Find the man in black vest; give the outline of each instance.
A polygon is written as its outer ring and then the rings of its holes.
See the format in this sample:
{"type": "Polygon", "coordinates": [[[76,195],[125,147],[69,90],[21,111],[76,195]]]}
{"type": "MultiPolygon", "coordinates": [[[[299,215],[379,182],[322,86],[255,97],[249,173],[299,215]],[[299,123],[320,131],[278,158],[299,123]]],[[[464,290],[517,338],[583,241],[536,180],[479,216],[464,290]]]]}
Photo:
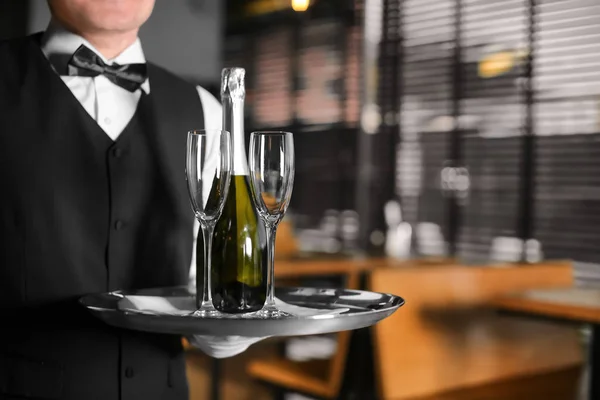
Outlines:
{"type": "Polygon", "coordinates": [[[155,65],[145,61],[137,30],[150,16],[155,0],[49,0],[53,20],[45,33],[0,43],[0,312],[0,399],[129,400],[187,400],[187,385],[180,337],[113,329],[97,321],[75,303],[80,296],[94,292],[187,284],[193,252],[193,218],[184,178],[186,131],[220,124],[220,104],[202,88],[196,88],[155,65]]]}

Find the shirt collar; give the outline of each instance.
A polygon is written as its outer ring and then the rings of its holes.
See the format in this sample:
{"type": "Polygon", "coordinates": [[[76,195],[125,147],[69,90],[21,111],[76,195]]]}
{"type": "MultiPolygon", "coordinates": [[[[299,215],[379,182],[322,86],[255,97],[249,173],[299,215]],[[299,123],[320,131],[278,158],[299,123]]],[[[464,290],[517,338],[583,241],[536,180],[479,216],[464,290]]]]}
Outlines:
{"type": "MultiPolygon", "coordinates": [[[[96,53],[105,63],[109,64],[116,63],[121,64],[142,63],[146,62],[145,56],[139,38],[132,44],[117,56],[112,59],[107,59],[92,45],[87,40],[80,36],[67,30],[54,20],[51,20],[47,28],[42,37],[41,44],[42,51],[47,58],[58,73],[66,76],[67,64],[74,52],[83,44],[96,53]]],[[[150,91],[149,80],[147,79],[141,86],[142,90],[148,95],[150,91]]]]}

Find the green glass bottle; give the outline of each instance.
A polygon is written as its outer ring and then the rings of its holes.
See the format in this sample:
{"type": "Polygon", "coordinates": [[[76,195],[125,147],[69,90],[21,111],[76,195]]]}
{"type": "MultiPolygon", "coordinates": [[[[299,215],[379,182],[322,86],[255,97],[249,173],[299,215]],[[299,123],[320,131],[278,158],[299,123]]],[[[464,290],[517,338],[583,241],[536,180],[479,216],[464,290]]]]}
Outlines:
{"type": "MultiPolygon", "coordinates": [[[[229,313],[246,313],[260,310],[263,306],[267,296],[267,273],[265,264],[266,240],[262,223],[252,203],[249,181],[249,172],[245,144],[244,122],[245,72],[244,68],[227,68],[222,71],[221,88],[221,99],[223,107],[223,129],[231,132],[233,157],[233,170],[230,187],[222,215],[216,225],[213,238],[212,257],[212,274],[213,304],[219,311],[229,313]]],[[[198,249],[202,248],[199,238],[198,249]]]]}

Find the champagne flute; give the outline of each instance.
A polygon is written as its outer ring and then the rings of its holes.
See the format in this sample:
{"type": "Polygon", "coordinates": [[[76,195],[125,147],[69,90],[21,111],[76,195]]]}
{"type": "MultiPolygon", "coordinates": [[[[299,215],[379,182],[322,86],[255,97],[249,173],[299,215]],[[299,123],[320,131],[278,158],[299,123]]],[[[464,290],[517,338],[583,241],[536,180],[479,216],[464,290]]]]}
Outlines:
{"type": "Polygon", "coordinates": [[[277,226],[284,216],[290,201],[292,192],[295,168],[294,161],[294,146],[292,133],[286,132],[263,132],[252,132],[250,139],[249,163],[250,177],[250,185],[253,199],[259,215],[265,223],[266,229],[268,258],[267,281],[267,297],[264,307],[255,314],[263,318],[273,318],[292,317],[293,315],[282,310],[276,306],[274,294],[274,259],[275,241],[277,226]]]}
{"type": "Polygon", "coordinates": [[[204,263],[202,289],[199,284],[200,271],[196,271],[196,302],[197,310],[191,315],[203,317],[220,317],[225,316],[214,307],[212,299],[211,270],[211,261],[212,239],[215,226],[222,213],[229,188],[231,176],[232,164],[231,138],[228,131],[218,130],[194,130],[187,133],[186,175],[191,204],[196,217],[199,222],[204,244],[204,263]]]}

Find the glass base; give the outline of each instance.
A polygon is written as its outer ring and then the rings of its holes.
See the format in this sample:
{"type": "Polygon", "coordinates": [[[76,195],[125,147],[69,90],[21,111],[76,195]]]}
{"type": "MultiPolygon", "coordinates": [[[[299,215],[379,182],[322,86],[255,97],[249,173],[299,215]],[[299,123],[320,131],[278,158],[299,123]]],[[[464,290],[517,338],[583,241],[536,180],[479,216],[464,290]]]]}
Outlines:
{"type": "Polygon", "coordinates": [[[188,315],[195,317],[204,318],[224,318],[228,315],[222,313],[215,308],[211,302],[206,302],[201,305],[200,308],[188,315]]]}
{"type": "Polygon", "coordinates": [[[274,306],[267,306],[253,314],[256,317],[264,319],[275,319],[294,318],[296,315],[281,310],[274,306]]]}
{"type": "Polygon", "coordinates": [[[223,318],[224,316],[223,314],[216,310],[197,310],[188,315],[195,317],[206,318],[223,318]]]}

